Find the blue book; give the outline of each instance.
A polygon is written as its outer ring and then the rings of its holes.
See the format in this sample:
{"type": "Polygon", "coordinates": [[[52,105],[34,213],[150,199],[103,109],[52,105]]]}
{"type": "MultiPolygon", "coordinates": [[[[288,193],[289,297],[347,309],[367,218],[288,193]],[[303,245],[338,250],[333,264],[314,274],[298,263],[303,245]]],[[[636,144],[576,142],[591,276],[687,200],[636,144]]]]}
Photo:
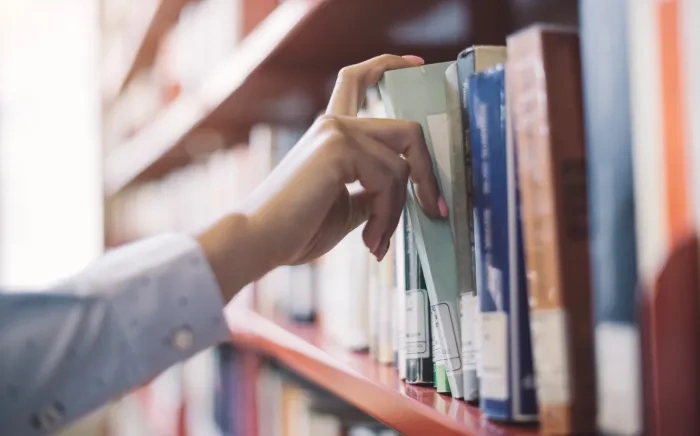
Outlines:
{"type": "Polygon", "coordinates": [[[621,0],[581,0],[579,4],[580,14],[580,31],[588,179],[590,250],[594,307],[598,413],[598,429],[605,434],[637,435],[643,432],[641,356],[640,345],[640,330],[636,314],[638,284],[635,211],[632,162],[632,145],[627,43],[627,30],[628,2],[621,0]]]}
{"type": "Polygon", "coordinates": [[[477,271],[482,287],[479,292],[480,320],[480,356],[477,366],[480,382],[481,408],[486,417],[500,421],[529,422],[537,420],[537,405],[530,333],[528,300],[523,242],[519,212],[515,156],[515,147],[508,142],[512,137],[508,130],[505,90],[505,70],[502,64],[471,76],[468,89],[469,101],[470,137],[472,148],[472,160],[475,227],[475,249],[480,260],[477,271]]]}

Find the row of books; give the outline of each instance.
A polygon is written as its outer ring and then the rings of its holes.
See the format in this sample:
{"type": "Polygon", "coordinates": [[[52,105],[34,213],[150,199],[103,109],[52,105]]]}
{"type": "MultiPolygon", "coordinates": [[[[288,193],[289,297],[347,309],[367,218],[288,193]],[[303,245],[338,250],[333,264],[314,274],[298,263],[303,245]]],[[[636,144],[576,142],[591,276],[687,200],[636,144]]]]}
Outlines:
{"type": "Polygon", "coordinates": [[[216,408],[216,422],[222,435],[233,436],[256,434],[260,436],[311,436],[316,435],[389,436],[397,434],[356,408],[272,362],[260,360],[245,350],[239,350],[229,344],[218,348],[219,372],[219,381],[215,398],[216,408]]]}
{"type": "MultiPolygon", "coordinates": [[[[185,3],[174,26],[166,31],[153,50],[157,50],[154,60],[148,65],[141,65],[121,93],[116,96],[104,118],[105,146],[109,148],[117,146],[132,136],[149,123],[168,105],[181,95],[191,95],[197,92],[205,79],[232,55],[242,40],[279,4],[280,0],[199,0],[185,3]]],[[[118,76],[124,65],[134,61],[132,52],[141,42],[137,38],[144,38],[144,33],[133,29],[149,28],[150,22],[143,22],[154,15],[155,7],[173,8],[150,0],[138,6],[120,0],[108,0],[105,12],[105,39],[110,42],[105,51],[102,63],[105,86],[114,88],[114,82],[124,78],[118,76]],[[123,14],[126,18],[119,20],[123,14]]]]}
{"type": "MultiPolygon", "coordinates": [[[[692,24],[700,15],[693,1],[581,0],[579,29],[539,26],[510,35],[505,46],[475,46],[459,54],[458,61],[387,72],[379,86],[381,97],[371,90],[364,115],[410,119],[421,123],[440,187],[451,211],[448,221],[431,220],[418,208],[409,185],[406,210],[385,258],[379,265],[366,253],[359,228],[315,264],[275,270],[255,285],[256,308],[271,317],[281,312],[303,321],[317,320],[326,333],[350,349],[368,350],[377,361],[394,365],[408,383],[433,384],[441,392],[479,404],[487,418],[513,422],[539,421],[544,433],[591,433],[597,429],[608,434],[699,434],[700,424],[695,414],[700,402],[700,338],[696,238],[700,225],[699,140],[698,121],[700,38],[692,24]]],[[[253,189],[242,180],[260,180],[295,141],[252,135],[249,146],[216,153],[208,161],[157,182],[142,185],[119,196],[114,232],[125,239],[165,230],[190,231],[229,208],[253,189]],[[213,200],[220,206],[194,212],[188,197],[213,200]],[[196,223],[173,225],[165,216],[190,217],[202,213],[196,223]],[[156,209],[169,211],[157,218],[138,216],[138,209],[153,214],[156,209]]],[[[278,134],[286,130],[260,126],[278,134]]]]}
{"type": "Polygon", "coordinates": [[[433,355],[435,384],[448,386],[452,396],[478,402],[487,419],[517,422],[539,421],[543,433],[670,434],[700,434],[700,336],[697,238],[700,220],[700,186],[696,179],[700,149],[699,101],[700,34],[697,30],[700,7],[693,1],[581,0],[579,29],[540,25],[524,29],[508,37],[506,46],[474,46],[461,53],[456,61],[386,72],[379,85],[387,116],[421,123],[440,189],[450,209],[449,220],[433,220],[421,210],[409,183],[404,222],[396,236],[396,287],[403,291],[405,346],[403,350],[406,382],[423,382],[429,349],[411,343],[413,337],[428,337],[428,327],[419,333],[413,317],[417,301],[428,301],[440,354],[433,355]]]}

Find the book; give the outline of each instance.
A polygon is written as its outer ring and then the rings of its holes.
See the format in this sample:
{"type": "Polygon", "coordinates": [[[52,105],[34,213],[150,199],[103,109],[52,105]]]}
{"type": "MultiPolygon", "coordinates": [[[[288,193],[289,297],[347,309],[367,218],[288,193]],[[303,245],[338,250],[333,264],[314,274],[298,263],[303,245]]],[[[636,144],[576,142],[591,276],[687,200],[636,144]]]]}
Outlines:
{"type": "Polygon", "coordinates": [[[410,384],[425,385],[433,385],[433,377],[432,354],[431,321],[429,300],[427,291],[423,289],[413,289],[405,292],[405,326],[406,382],[410,384]]]}
{"type": "Polygon", "coordinates": [[[473,149],[472,160],[474,197],[476,250],[482,260],[477,273],[483,286],[483,292],[479,292],[480,316],[480,358],[479,363],[481,408],[486,418],[505,421],[528,422],[537,420],[537,407],[530,335],[528,306],[521,226],[519,216],[514,147],[506,142],[513,137],[507,130],[505,79],[505,69],[501,64],[471,76],[469,84],[469,112],[470,138],[473,149]]]}
{"type": "Polygon", "coordinates": [[[594,332],[596,366],[597,414],[597,428],[603,434],[638,435],[643,433],[642,390],[640,331],[637,303],[639,297],[636,255],[636,228],[632,166],[631,116],[627,40],[627,0],[580,0],[579,7],[583,96],[585,121],[589,210],[589,230],[592,285],[595,323],[594,332]]]}
{"type": "MultiPolygon", "coordinates": [[[[700,120],[700,114],[700,70],[700,28],[697,24],[700,19],[700,5],[697,1],[689,0],[683,0],[680,4],[680,14],[683,19],[682,26],[682,49],[684,86],[686,90],[684,103],[686,120],[700,120]]],[[[692,199],[693,227],[697,238],[700,234],[700,124],[696,122],[686,122],[691,170],[690,170],[692,193],[692,199]]]]}
{"type": "Polygon", "coordinates": [[[546,434],[589,434],[595,432],[596,412],[589,253],[586,163],[578,34],[574,28],[536,24],[508,37],[508,96],[512,113],[517,157],[530,310],[530,319],[541,429],[546,434]]]}
{"type": "Polygon", "coordinates": [[[359,226],[345,237],[341,242],[322,258],[319,264],[319,289],[323,290],[332,289],[332,292],[321,292],[320,298],[321,314],[320,320],[323,331],[342,346],[351,350],[367,350],[370,344],[369,289],[369,270],[370,262],[376,264],[376,260],[368,260],[370,255],[364,245],[362,237],[363,226],[359,226]]]}
{"type": "Polygon", "coordinates": [[[462,347],[462,360],[464,367],[464,397],[466,401],[477,401],[478,394],[477,360],[478,356],[476,326],[478,310],[476,267],[477,260],[474,250],[474,229],[472,181],[472,161],[469,134],[468,91],[469,78],[474,74],[498,63],[504,62],[506,58],[505,46],[474,46],[466,49],[459,54],[456,64],[456,76],[448,69],[446,80],[453,92],[447,94],[451,110],[456,109],[461,119],[461,132],[451,131],[452,157],[451,164],[453,193],[465,192],[462,196],[456,194],[450,211],[454,218],[452,222],[457,249],[457,256],[460,285],[460,308],[462,347]],[[453,94],[456,85],[457,100],[450,98],[453,94]]]}
{"type": "Polygon", "coordinates": [[[407,383],[421,385],[433,383],[432,352],[430,344],[429,301],[417,253],[415,247],[415,243],[408,216],[408,211],[405,206],[396,233],[397,245],[396,249],[397,255],[397,287],[403,291],[403,302],[404,308],[403,321],[403,337],[402,350],[404,355],[403,370],[399,365],[399,376],[405,378],[407,383]]]}
{"type": "MultiPolygon", "coordinates": [[[[409,184],[406,204],[409,214],[409,220],[416,242],[416,247],[426,281],[426,285],[432,310],[436,310],[441,330],[436,335],[446,358],[436,363],[444,366],[453,398],[463,397],[463,380],[461,360],[461,343],[458,313],[459,301],[459,287],[457,283],[457,265],[451,228],[448,220],[429,218],[418,204],[411,184],[409,184]]],[[[384,72],[379,85],[387,116],[421,123],[426,144],[430,153],[440,192],[444,192],[449,171],[438,165],[438,157],[449,153],[447,114],[445,91],[445,72],[450,63],[446,62],[384,72]]]]}
{"type": "Polygon", "coordinates": [[[685,93],[682,67],[685,61],[682,49],[679,2],[675,0],[662,1],[640,0],[628,3],[629,33],[628,43],[630,72],[632,116],[633,160],[638,271],[642,293],[640,297],[642,328],[642,355],[647,433],[651,435],[684,434],[700,434],[700,372],[700,329],[698,313],[697,264],[697,242],[693,234],[689,161],[686,124],[683,100],[685,93]]]}
{"type": "Polygon", "coordinates": [[[378,361],[383,364],[389,365],[393,364],[394,359],[392,322],[395,309],[394,294],[396,287],[394,266],[395,244],[390,242],[389,247],[384,258],[379,264],[379,304],[378,325],[379,329],[378,334],[378,361]]]}

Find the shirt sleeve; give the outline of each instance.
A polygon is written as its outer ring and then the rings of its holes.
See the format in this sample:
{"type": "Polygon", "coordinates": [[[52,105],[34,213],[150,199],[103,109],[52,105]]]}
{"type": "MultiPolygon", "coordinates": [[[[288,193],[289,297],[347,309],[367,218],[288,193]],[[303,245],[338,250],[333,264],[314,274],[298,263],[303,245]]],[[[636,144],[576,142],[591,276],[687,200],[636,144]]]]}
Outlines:
{"type": "Polygon", "coordinates": [[[144,383],[173,364],[228,339],[229,333],[223,314],[223,301],[213,272],[198,243],[185,235],[163,235],[111,251],[76,277],[52,289],[37,293],[0,293],[0,426],[3,434],[40,435],[55,431],[112,399],[144,383]]]}

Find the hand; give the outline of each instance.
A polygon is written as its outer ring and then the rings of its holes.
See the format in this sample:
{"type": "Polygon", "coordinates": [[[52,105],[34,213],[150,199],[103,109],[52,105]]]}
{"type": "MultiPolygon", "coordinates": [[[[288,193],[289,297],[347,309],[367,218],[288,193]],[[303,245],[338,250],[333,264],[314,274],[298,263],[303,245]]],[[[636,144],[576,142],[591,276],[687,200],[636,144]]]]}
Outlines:
{"type": "MultiPolygon", "coordinates": [[[[386,254],[391,236],[396,228],[405,200],[408,179],[413,182],[419,203],[428,215],[435,217],[447,217],[447,206],[439,194],[429,154],[419,124],[401,120],[356,118],[357,113],[368,86],[375,84],[386,70],[422,65],[422,59],[411,56],[404,57],[384,55],[341,70],[325,115],[318,119],[288,155],[253,194],[240,215],[229,218],[230,223],[223,232],[236,233],[239,237],[227,244],[220,237],[199,238],[207,252],[207,245],[229,246],[228,251],[238,252],[222,268],[239,273],[244,269],[251,282],[276,266],[306,263],[326,253],[356,227],[367,220],[362,239],[370,251],[380,261],[386,254]],[[363,188],[360,192],[350,193],[345,185],[360,181],[363,188]]],[[[216,265],[214,271],[221,281],[216,265]]]]}

